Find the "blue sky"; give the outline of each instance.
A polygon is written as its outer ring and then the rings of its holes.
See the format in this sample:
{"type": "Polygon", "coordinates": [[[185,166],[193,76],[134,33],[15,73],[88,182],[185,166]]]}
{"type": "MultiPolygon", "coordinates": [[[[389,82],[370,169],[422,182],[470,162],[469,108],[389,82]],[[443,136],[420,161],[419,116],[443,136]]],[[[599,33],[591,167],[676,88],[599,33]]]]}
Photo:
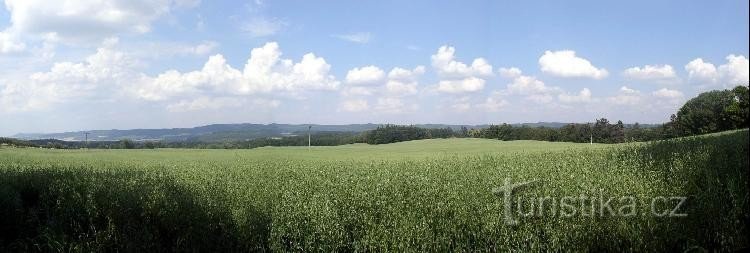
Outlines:
{"type": "Polygon", "coordinates": [[[363,123],[432,123],[475,124],[549,121],[586,122],[601,117],[628,122],[663,123],[681,104],[701,91],[728,88],[748,82],[748,1],[231,1],[169,0],[129,1],[72,1],[6,0],[0,16],[0,136],[24,132],[48,132],[90,129],[187,127],[215,123],[309,123],[332,124],[363,123]]]}

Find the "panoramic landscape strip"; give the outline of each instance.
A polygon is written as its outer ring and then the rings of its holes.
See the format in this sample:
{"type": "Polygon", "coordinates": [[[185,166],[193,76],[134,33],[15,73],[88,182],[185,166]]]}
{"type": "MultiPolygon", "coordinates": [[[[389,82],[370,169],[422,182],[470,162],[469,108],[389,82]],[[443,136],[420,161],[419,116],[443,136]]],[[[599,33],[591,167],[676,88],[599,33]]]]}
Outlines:
{"type": "Polygon", "coordinates": [[[0,237],[0,252],[638,252],[750,252],[750,0],[639,0],[617,1],[581,0],[337,0],[315,1],[283,0],[0,0],[0,237]]]}

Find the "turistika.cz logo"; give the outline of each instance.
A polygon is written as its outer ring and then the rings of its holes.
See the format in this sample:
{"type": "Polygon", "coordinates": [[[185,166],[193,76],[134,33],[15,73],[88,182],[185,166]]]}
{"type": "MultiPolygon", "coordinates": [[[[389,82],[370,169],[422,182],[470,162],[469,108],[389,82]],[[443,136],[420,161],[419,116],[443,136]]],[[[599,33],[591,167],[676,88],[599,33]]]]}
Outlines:
{"type": "Polygon", "coordinates": [[[680,196],[658,196],[645,200],[630,196],[605,196],[601,190],[595,195],[585,195],[557,197],[544,196],[524,197],[517,194],[527,188],[541,183],[536,180],[532,180],[513,184],[511,178],[505,178],[503,186],[492,189],[492,193],[501,197],[504,205],[503,211],[505,223],[509,225],[515,225],[519,223],[519,219],[525,217],[537,217],[550,216],[567,218],[576,216],[623,217],[631,217],[641,215],[651,215],[657,217],[686,217],[687,215],[682,208],[688,197],[680,196]]]}

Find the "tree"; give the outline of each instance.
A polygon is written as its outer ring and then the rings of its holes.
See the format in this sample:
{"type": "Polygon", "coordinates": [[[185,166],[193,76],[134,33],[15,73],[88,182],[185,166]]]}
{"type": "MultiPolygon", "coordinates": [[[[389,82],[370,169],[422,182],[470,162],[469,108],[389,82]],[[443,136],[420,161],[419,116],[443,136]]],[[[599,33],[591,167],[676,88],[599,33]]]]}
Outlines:
{"type": "Polygon", "coordinates": [[[135,144],[132,140],[128,139],[123,139],[121,140],[120,141],[120,147],[124,149],[133,149],[135,148],[135,144]]]}
{"type": "Polygon", "coordinates": [[[671,121],[675,130],[677,135],[681,136],[703,134],[729,130],[745,127],[747,127],[748,95],[748,88],[743,86],[739,86],[731,90],[716,90],[702,93],[686,102],[679,110],[671,121]]]}
{"type": "Polygon", "coordinates": [[[625,129],[624,124],[620,119],[616,124],[612,126],[611,137],[612,143],[620,143],[625,141],[625,129]]]}
{"type": "Polygon", "coordinates": [[[730,117],[731,121],[735,124],[732,128],[746,128],[750,127],[748,120],[749,107],[748,102],[749,97],[748,87],[744,86],[736,86],[732,91],[735,101],[725,108],[725,113],[730,117]]]}

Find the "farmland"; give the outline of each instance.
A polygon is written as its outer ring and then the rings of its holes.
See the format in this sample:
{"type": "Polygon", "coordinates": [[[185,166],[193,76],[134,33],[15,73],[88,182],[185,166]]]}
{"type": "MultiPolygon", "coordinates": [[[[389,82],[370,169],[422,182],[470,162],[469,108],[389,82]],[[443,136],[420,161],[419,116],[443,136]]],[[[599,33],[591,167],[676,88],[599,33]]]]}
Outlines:
{"type": "MultiPolygon", "coordinates": [[[[435,139],[380,145],[357,144],[331,147],[270,147],[248,150],[59,150],[0,147],[0,251],[271,251],[438,251],[683,251],[691,249],[730,250],[749,247],[747,226],[750,222],[748,176],[748,129],[717,134],[648,143],[610,144],[581,144],[532,141],[500,141],[484,139],[435,139]],[[513,196],[528,199],[544,197],[559,199],[568,196],[628,196],[646,204],[632,207],[637,215],[585,214],[584,209],[575,215],[564,216],[554,212],[515,217],[517,224],[510,224],[504,214],[505,200],[492,191],[509,179],[515,182],[531,181],[535,184],[513,196]],[[677,216],[654,216],[653,198],[686,197],[677,216]]],[[[671,211],[678,203],[663,201],[655,209],[671,211]]],[[[593,198],[581,206],[594,206],[593,198]]]]}

